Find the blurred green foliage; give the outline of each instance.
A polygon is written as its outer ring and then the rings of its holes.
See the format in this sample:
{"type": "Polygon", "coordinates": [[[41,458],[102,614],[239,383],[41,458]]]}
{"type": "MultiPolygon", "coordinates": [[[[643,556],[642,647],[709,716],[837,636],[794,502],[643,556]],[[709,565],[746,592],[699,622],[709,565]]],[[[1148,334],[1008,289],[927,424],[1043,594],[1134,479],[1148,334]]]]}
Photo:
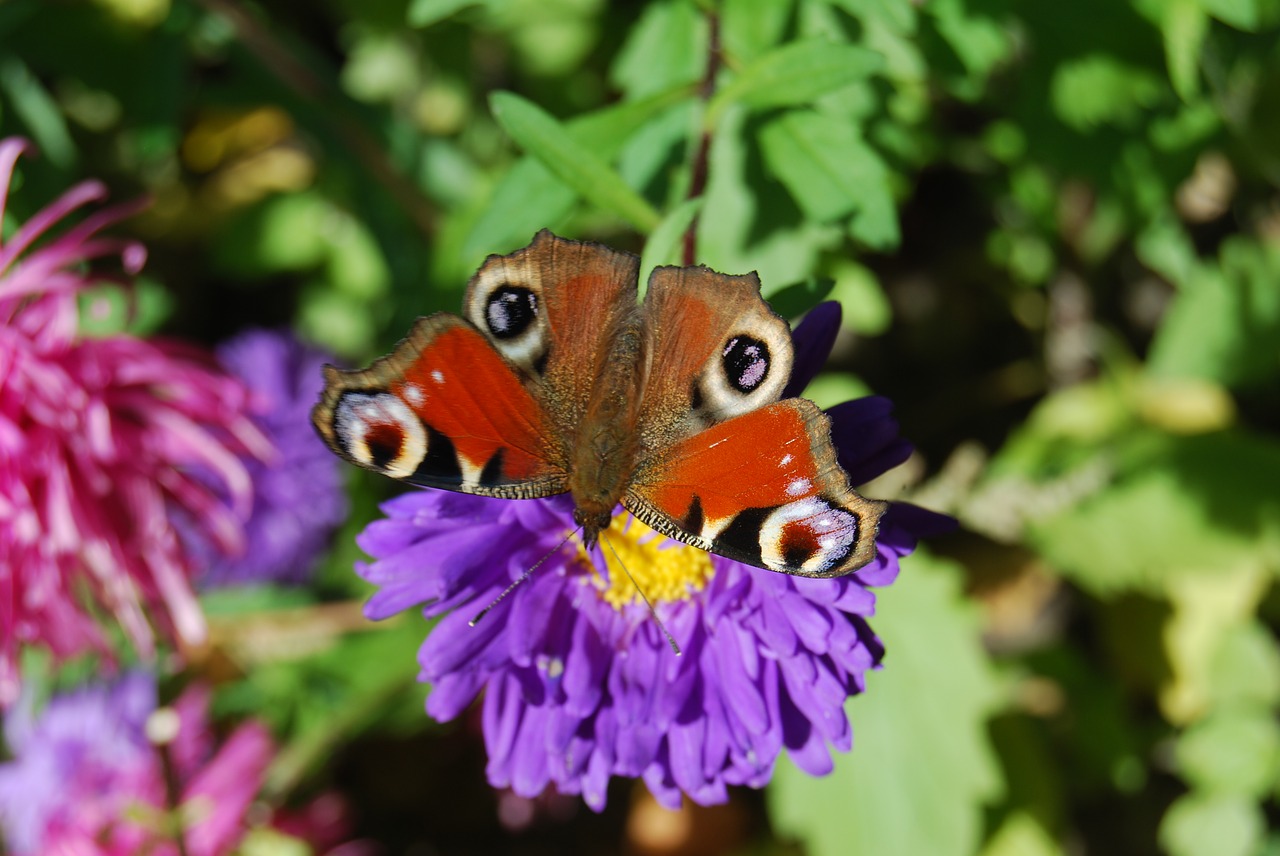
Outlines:
{"type": "MultiPolygon", "coordinates": [[[[89,3],[14,0],[0,5],[0,130],[35,139],[44,158],[24,165],[16,218],[86,175],[155,201],[134,224],[153,255],[132,303],[106,293],[85,310],[98,329],[164,330],[212,343],[249,324],[289,324],[355,362],[383,353],[419,314],[457,307],[463,284],[486,254],[514,250],[541,227],[643,253],[646,266],[681,261],[683,233],[694,223],[697,261],[727,272],[755,271],[791,316],[827,294],[844,304],[846,329],[814,396],[826,405],[869,389],[891,396],[920,454],[868,490],[954,513],[964,528],[909,562],[875,622],[890,647],[885,669],[851,705],[856,747],[821,781],[783,769],[768,792],[769,824],[727,841],[747,852],[1056,856],[1064,853],[1246,856],[1280,852],[1280,646],[1280,70],[1280,0],[1089,0],[1071,5],[978,0],[374,0],[98,0],[89,3]],[[710,148],[704,193],[692,168],[704,135],[710,148]],[[720,61],[714,81],[703,83],[714,44],[720,61]]],[[[420,628],[404,620],[388,630],[340,629],[312,650],[260,652],[221,671],[220,711],[265,715],[291,745],[274,787],[364,780],[324,769],[329,752],[390,751],[385,737],[433,727],[406,713],[420,628]]],[[[372,515],[381,486],[358,476],[356,513],[311,591],[209,603],[233,628],[263,613],[329,608],[364,593],[351,573],[352,536],[372,515]]],[[[382,827],[393,847],[448,838],[449,817],[411,823],[382,827]]],[[[621,850],[628,801],[616,798],[589,848],[621,850]]],[[[365,816],[387,819],[369,796],[365,816]]]]}

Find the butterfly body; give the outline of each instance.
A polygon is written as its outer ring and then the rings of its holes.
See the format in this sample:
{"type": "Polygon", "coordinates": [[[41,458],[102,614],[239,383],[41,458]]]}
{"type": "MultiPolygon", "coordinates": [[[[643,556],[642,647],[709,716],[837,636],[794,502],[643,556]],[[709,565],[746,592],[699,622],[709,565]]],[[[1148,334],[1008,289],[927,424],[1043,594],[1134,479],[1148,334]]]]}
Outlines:
{"type": "Polygon", "coordinates": [[[441,313],[420,320],[392,354],[360,372],[326,368],[326,388],[312,418],[333,451],[361,466],[419,485],[508,498],[571,494],[585,543],[592,546],[620,504],[666,536],[747,563],[800,576],[830,577],[856,570],[875,556],[875,535],[884,504],[859,497],[836,462],[827,419],[810,401],[778,398],[790,375],[793,354],[789,327],[762,300],[756,275],[729,276],[701,267],[659,267],[652,274],[643,304],[636,304],[637,258],[599,245],[561,239],[544,230],[522,251],[489,258],[468,285],[461,317],[441,313]]]}

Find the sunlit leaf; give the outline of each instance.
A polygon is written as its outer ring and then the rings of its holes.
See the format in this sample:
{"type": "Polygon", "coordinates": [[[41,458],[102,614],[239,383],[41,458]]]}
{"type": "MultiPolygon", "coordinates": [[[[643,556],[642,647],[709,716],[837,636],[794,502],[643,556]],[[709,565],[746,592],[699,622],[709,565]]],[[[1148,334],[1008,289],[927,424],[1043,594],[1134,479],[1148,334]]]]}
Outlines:
{"type": "Polygon", "coordinates": [[[814,39],[785,45],[766,54],[747,66],[714,95],[708,106],[708,125],[714,127],[726,107],[737,102],[753,108],[763,108],[805,104],[836,89],[867,77],[882,68],[882,59],[878,54],[858,46],[819,39],[814,39]]]}
{"type": "Polygon", "coordinates": [[[692,83],[700,79],[706,64],[707,36],[706,18],[690,0],[668,0],[648,5],[628,34],[628,38],[614,60],[609,79],[631,98],[649,95],[682,84],[692,83]]]}
{"type": "Polygon", "coordinates": [[[1061,856],[1063,849],[1035,819],[1025,812],[1019,812],[1006,819],[986,846],[981,852],[980,856],[1061,856]]]}
{"type": "Polygon", "coordinates": [[[1032,541],[1057,568],[1101,595],[1132,587],[1159,593],[1168,580],[1186,573],[1226,572],[1244,568],[1280,568],[1280,495],[1270,487],[1280,481],[1280,444],[1235,431],[1201,436],[1157,439],[1132,461],[1133,471],[1111,486],[1060,515],[1032,526],[1032,541]]]}
{"type": "Polygon", "coordinates": [[[808,216],[816,220],[830,220],[854,213],[851,229],[854,236],[877,248],[887,248],[896,244],[899,236],[896,207],[889,184],[889,172],[880,155],[864,141],[853,124],[844,119],[806,110],[792,111],[765,125],[760,134],[760,144],[767,163],[808,216]]]}
{"type": "Polygon", "coordinates": [[[1280,767],[1280,726],[1270,708],[1249,706],[1229,708],[1215,712],[1190,728],[1179,738],[1176,749],[1179,770],[1191,785],[1202,793],[1243,795],[1257,799],[1266,796],[1274,786],[1280,767]]]}
{"type": "Polygon", "coordinates": [[[986,719],[998,701],[997,683],[980,642],[976,614],[961,597],[957,567],[918,553],[904,562],[902,574],[892,587],[878,592],[878,608],[873,624],[888,648],[883,671],[869,675],[867,696],[852,699],[848,706],[854,729],[854,751],[838,758],[834,772],[823,778],[808,777],[788,762],[780,765],[768,793],[772,819],[781,834],[802,841],[808,854],[929,854],[933,856],[970,856],[978,844],[983,822],[982,804],[1000,792],[1000,779],[986,731],[986,719]]]}
{"type": "Polygon", "coordinates": [[[1159,832],[1160,843],[1171,856],[1204,856],[1211,853],[1215,856],[1251,856],[1261,842],[1265,829],[1265,821],[1261,809],[1248,798],[1228,795],[1214,796],[1193,792],[1176,800],[1161,821],[1159,832]]]}
{"type": "Polygon", "coordinates": [[[443,20],[470,6],[480,5],[484,0],[411,0],[406,13],[406,19],[408,24],[413,27],[424,28],[443,20]]]}

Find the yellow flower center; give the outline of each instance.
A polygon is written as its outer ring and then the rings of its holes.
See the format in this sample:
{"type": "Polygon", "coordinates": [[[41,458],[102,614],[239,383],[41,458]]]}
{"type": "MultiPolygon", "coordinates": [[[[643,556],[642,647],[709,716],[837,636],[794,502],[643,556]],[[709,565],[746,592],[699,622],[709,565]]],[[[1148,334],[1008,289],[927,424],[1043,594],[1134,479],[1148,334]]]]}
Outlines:
{"type": "Polygon", "coordinates": [[[578,545],[578,560],[592,571],[592,581],[604,601],[619,610],[630,603],[641,603],[640,590],[654,603],[687,600],[704,588],[715,572],[709,555],[701,550],[669,540],[630,515],[625,513],[614,517],[608,529],[601,533],[600,552],[604,557],[608,572],[608,580],[601,574],[582,545],[578,545]]]}

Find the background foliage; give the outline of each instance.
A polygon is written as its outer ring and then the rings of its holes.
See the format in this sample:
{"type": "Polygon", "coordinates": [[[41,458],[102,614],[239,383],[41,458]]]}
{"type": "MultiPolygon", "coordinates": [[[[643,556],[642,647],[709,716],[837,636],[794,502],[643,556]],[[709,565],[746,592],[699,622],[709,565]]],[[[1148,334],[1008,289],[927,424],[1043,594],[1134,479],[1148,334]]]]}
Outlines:
{"type": "Polygon", "coordinates": [[[759,270],[767,294],[796,314],[825,289],[844,306],[846,330],[815,395],[825,405],[871,390],[891,397],[919,455],[866,492],[904,498],[957,515],[963,531],[933,544],[880,599],[888,666],[851,705],[857,744],[825,780],[784,769],[764,796],[741,792],[728,807],[668,816],[623,783],[598,818],[571,800],[519,805],[486,789],[475,724],[433,725],[421,714],[413,653],[424,628],[409,618],[372,628],[359,617],[353,537],[389,487],[353,472],[354,516],[309,589],[224,592],[206,597],[217,645],[200,670],[219,681],[218,711],[266,717],[287,746],[267,785],[284,798],[336,786],[355,802],[360,831],[395,852],[873,853],[878,854],[1280,854],[1276,796],[1280,778],[1280,597],[1280,80],[1280,3],[1275,0],[1090,0],[1069,4],[966,0],[668,0],[606,4],[603,0],[99,0],[0,4],[0,131],[34,138],[44,157],[26,164],[14,214],[22,217],[82,176],[106,178],[116,198],[147,192],[155,204],[131,224],[153,252],[132,313],[119,301],[100,327],[173,332],[212,344],[249,325],[290,325],[356,363],[386,351],[417,314],[457,308],[464,282],[485,255],[521,247],[539,227],[643,253],[646,266],[680,261],[682,233],[696,222],[697,261],[728,272],[759,270]],[[691,168],[704,134],[710,145],[705,194],[691,168]],[[701,85],[714,41],[724,60],[713,88],[701,85]]]}

